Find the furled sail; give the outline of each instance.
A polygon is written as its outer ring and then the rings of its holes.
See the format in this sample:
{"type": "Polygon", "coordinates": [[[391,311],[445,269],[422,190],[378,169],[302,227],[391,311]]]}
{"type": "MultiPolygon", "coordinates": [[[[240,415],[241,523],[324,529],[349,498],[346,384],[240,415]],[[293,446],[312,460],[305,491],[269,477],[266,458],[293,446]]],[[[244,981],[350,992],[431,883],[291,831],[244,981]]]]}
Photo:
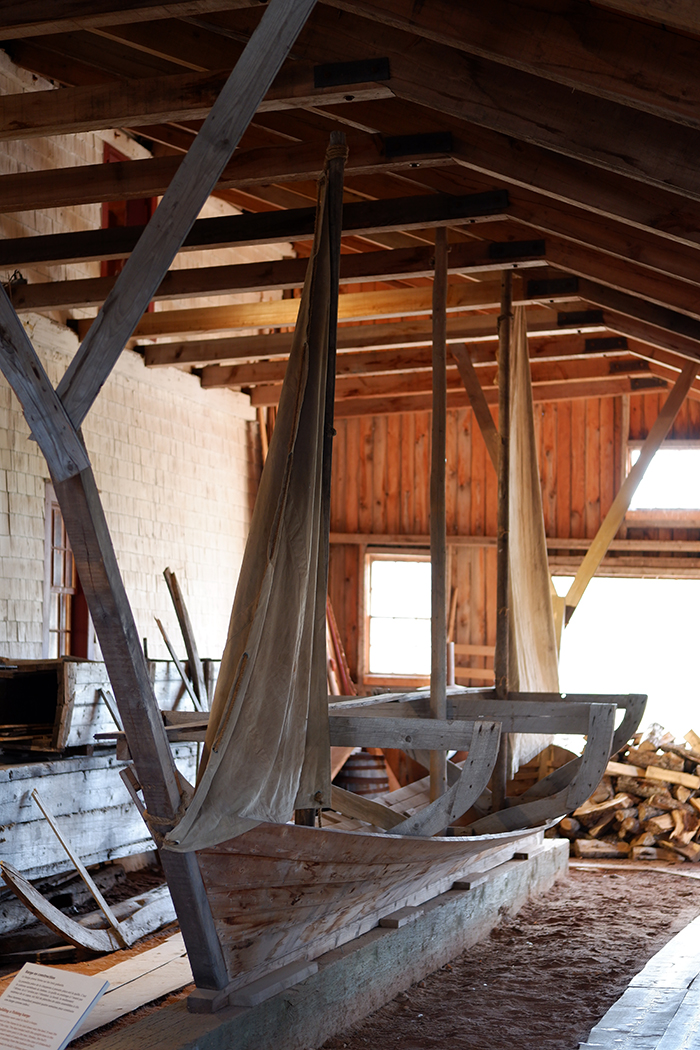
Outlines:
{"type": "Polygon", "coordinates": [[[318,807],[330,799],[330,750],[327,703],[325,641],[326,564],[323,535],[322,480],[330,306],[331,266],[326,177],[320,183],[315,237],[275,425],[253,513],[194,796],[182,819],[164,840],[167,848],[184,852],[215,845],[240,834],[263,821],[287,822],[296,808],[318,807]]]}
{"type": "MultiPolygon", "coordinates": [[[[535,434],[534,415],[525,312],[524,307],[515,307],[511,350],[510,486],[509,509],[510,621],[509,661],[509,688],[514,691],[533,692],[559,692],[558,660],[535,434]]],[[[551,742],[551,737],[511,733],[511,775],[551,742]]]]}

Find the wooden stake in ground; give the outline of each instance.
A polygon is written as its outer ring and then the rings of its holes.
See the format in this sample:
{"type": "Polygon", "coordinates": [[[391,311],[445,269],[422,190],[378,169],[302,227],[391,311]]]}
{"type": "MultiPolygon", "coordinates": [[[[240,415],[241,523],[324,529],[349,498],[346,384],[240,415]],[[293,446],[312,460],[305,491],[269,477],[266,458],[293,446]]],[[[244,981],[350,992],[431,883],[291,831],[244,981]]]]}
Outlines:
{"type": "MultiPolygon", "coordinates": [[[[447,717],[446,694],[447,627],[446,620],[446,505],[445,482],[446,430],[446,330],[447,262],[448,250],[446,229],[440,228],[435,231],[435,274],[433,286],[433,330],[432,369],[433,383],[430,498],[431,586],[431,667],[430,708],[432,717],[443,719],[447,717]]],[[[447,791],[446,752],[432,750],[430,754],[430,797],[432,802],[447,791]]]]}

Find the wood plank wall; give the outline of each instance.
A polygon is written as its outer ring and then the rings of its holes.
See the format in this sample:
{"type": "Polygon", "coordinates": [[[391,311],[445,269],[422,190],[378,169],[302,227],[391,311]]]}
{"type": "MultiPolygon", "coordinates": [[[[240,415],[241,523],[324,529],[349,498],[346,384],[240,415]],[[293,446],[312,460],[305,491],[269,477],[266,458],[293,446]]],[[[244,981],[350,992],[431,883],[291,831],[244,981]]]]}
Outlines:
{"type": "MultiPolygon", "coordinates": [[[[428,535],[429,523],[430,412],[420,412],[336,420],[331,523],[332,532],[371,535],[381,544],[381,535],[428,535]]],[[[624,409],[622,397],[537,403],[535,414],[546,533],[551,538],[592,539],[608,510],[621,481],[624,409]]],[[[496,537],[496,476],[470,409],[449,410],[447,422],[447,536],[466,537],[496,537]]],[[[495,640],[495,546],[453,546],[450,585],[459,589],[455,642],[493,645],[495,640]]],[[[353,675],[357,674],[359,645],[361,641],[360,607],[364,546],[334,543],[331,548],[330,593],[353,675]]],[[[667,395],[654,393],[629,396],[629,440],[643,439],[667,395]]],[[[677,438],[700,439],[700,403],[691,400],[682,408],[671,435],[677,438]]],[[[700,538],[699,530],[627,529],[629,538],[700,538]]],[[[580,560],[584,551],[576,550],[572,557],[580,560]]]]}

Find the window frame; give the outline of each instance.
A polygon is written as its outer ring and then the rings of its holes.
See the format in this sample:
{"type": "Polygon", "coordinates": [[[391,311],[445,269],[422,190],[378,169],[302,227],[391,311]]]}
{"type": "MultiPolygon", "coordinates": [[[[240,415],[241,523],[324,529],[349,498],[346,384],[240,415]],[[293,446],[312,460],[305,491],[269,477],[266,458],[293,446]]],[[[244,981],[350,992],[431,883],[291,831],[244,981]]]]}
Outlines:
{"type": "Polygon", "coordinates": [[[393,548],[373,548],[365,549],[364,556],[361,617],[363,626],[363,634],[361,648],[363,669],[362,684],[369,686],[393,686],[400,688],[430,684],[430,675],[373,673],[369,671],[370,627],[371,568],[373,561],[414,562],[431,563],[430,552],[428,548],[411,548],[410,550],[393,548]]]}
{"type": "MultiPolygon", "coordinates": [[[[700,527],[700,506],[696,508],[665,508],[643,507],[627,510],[625,517],[625,525],[635,528],[689,528],[700,527]]],[[[692,450],[700,453],[700,439],[688,439],[672,438],[664,441],[657,451],[671,451],[692,450]]],[[[627,440],[625,455],[626,476],[628,476],[632,467],[632,453],[640,451],[644,444],[644,440],[627,440]]]]}

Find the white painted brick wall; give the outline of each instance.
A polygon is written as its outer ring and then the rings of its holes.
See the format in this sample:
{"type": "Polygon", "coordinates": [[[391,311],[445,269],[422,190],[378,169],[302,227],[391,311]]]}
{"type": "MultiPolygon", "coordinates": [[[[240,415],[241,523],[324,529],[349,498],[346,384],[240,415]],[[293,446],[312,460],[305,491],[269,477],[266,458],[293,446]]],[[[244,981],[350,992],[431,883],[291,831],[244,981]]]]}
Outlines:
{"type": "MultiPolygon", "coordinates": [[[[202,391],[197,378],[172,369],[148,371],[138,355],[126,350],[82,427],[140,637],[147,637],[150,656],[168,656],[153,618],[159,616],[184,659],[184,650],[162,572],[167,565],[176,572],[186,599],[202,656],[220,657],[249,521],[249,494],[255,487],[258,467],[256,426],[247,396],[228,391],[202,391]]],[[[0,429],[0,655],[17,658],[41,657],[43,607],[45,462],[32,441],[17,401],[4,380],[0,380],[0,414],[6,425],[0,429]]],[[[52,382],[56,385],[78,343],[72,332],[50,320],[34,314],[23,321],[52,382]]]]}
{"type": "MultiPolygon", "coordinates": [[[[202,391],[196,378],[173,369],[146,370],[139,355],[126,351],[83,426],[118,558],[139,631],[154,658],[167,656],[153,617],[157,614],[185,656],[162,573],[167,565],[177,573],[187,601],[202,656],[219,657],[224,644],[235,581],[238,574],[258,472],[257,430],[247,397],[228,391],[202,391]]],[[[0,376],[0,655],[17,658],[39,658],[42,645],[46,465],[30,435],[16,399],[0,376]]],[[[0,174],[102,162],[105,140],[134,160],[148,155],[145,149],[117,130],[0,144],[0,174]]],[[[7,238],[90,229],[101,225],[101,204],[0,215],[0,237],[7,238]]],[[[64,324],[67,312],[22,317],[54,385],[58,382],[78,344],[64,324]]],[[[177,268],[270,259],[292,254],[289,245],[268,245],[244,249],[186,253],[174,261],[177,268]]],[[[0,94],[52,89],[52,84],[18,68],[0,51],[0,94]]],[[[29,282],[99,276],[99,263],[78,263],[70,265],[22,267],[29,282]]],[[[260,299],[258,294],[196,300],[199,306],[260,299]]],[[[230,214],[236,210],[212,198],[203,214],[230,214]]],[[[157,304],[159,310],[196,303],[157,304]]],[[[90,311],[70,311],[71,316],[95,315],[90,311]]]]}

